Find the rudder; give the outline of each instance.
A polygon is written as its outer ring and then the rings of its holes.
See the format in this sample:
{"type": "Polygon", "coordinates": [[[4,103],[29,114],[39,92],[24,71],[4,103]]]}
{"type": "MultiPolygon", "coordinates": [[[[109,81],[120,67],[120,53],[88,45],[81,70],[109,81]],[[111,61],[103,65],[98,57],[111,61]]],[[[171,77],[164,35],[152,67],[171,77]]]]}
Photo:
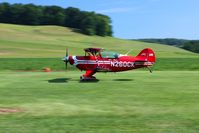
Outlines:
{"type": "Polygon", "coordinates": [[[153,50],[149,48],[145,48],[147,49],[143,49],[137,56],[138,57],[145,57],[147,60],[146,61],[154,63],[156,60],[155,54],[153,50]]]}

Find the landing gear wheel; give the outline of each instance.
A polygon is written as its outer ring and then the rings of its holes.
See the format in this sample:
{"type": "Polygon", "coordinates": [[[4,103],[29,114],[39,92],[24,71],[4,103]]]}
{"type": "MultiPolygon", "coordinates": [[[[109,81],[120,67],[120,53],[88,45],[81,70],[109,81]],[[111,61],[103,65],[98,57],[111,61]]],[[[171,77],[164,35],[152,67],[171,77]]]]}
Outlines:
{"type": "Polygon", "coordinates": [[[89,77],[85,76],[80,76],[80,81],[96,81],[96,78],[93,76],[89,77]]]}

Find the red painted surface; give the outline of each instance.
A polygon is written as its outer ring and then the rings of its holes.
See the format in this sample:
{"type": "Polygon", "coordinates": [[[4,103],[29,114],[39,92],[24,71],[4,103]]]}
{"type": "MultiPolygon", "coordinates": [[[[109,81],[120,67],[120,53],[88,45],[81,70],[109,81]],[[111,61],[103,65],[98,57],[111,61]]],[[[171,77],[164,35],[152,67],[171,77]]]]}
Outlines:
{"type": "Polygon", "coordinates": [[[114,58],[104,58],[100,55],[102,54],[96,55],[95,54],[101,51],[101,49],[99,48],[89,48],[84,50],[86,51],[84,52],[94,53],[94,56],[93,54],[90,54],[86,56],[69,56],[68,59],[71,65],[75,65],[78,69],[83,70],[84,70],[87,72],[83,75],[81,76],[86,77],[90,77],[97,72],[114,72],[125,71],[140,68],[152,66],[155,62],[156,61],[155,54],[152,49],[148,48],[144,49],[136,56],[119,55],[118,57],[114,58]]]}

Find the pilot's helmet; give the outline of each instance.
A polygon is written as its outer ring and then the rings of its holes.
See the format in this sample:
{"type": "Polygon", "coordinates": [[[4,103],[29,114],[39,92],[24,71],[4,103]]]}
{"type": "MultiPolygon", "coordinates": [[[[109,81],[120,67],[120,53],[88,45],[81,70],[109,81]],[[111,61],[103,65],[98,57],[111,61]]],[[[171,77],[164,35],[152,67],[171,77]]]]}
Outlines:
{"type": "Polygon", "coordinates": [[[118,54],[116,52],[114,55],[115,58],[118,58],[118,54]]]}

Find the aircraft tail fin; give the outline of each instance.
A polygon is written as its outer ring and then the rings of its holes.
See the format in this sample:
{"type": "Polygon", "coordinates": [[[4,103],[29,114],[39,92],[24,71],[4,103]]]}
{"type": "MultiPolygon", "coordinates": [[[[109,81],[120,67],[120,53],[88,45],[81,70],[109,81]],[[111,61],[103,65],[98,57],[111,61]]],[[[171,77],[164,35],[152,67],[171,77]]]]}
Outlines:
{"type": "Polygon", "coordinates": [[[149,62],[154,63],[156,60],[155,54],[153,50],[149,48],[145,48],[147,49],[143,49],[137,56],[138,57],[144,57],[148,63],[149,62]]]}

